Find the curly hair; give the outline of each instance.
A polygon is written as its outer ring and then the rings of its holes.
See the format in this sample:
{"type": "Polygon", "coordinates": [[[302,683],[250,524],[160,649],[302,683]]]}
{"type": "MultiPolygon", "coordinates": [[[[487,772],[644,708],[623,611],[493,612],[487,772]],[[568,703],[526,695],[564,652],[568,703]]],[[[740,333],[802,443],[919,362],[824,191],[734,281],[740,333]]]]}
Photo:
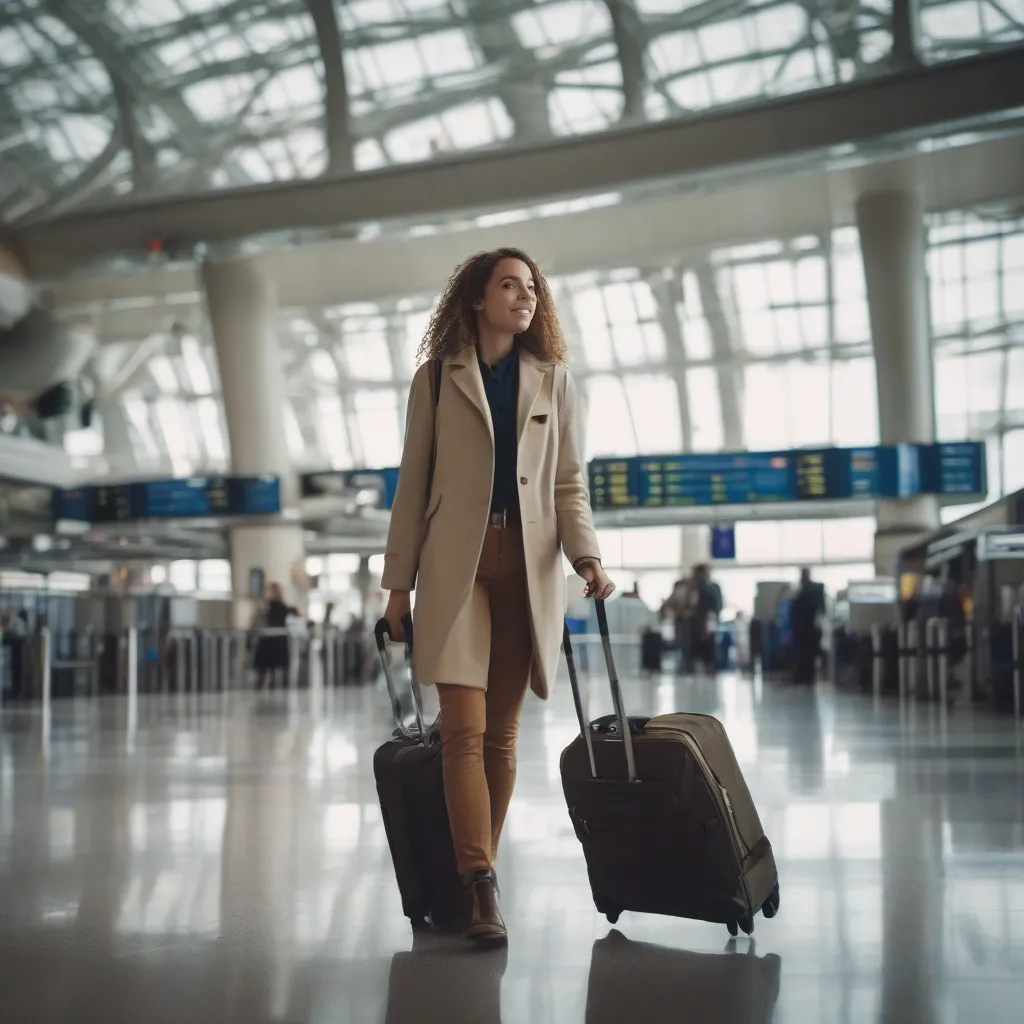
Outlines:
{"type": "Polygon", "coordinates": [[[506,247],[487,252],[476,253],[458,266],[449,279],[430,320],[426,333],[418,348],[417,360],[443,358],[474,342],[476,335],[476,315],[472,304],[481,298],[495,268],[500,261],[508,258],[521,260],[530,268],[536,292],[536,308],[534,317],[528,329],[517,336],[517,340],[536,357],[546,362],[564,364],[567,360],[565,341],[557,316],[550,290],[535,261],[521,249],[506,247]]]}

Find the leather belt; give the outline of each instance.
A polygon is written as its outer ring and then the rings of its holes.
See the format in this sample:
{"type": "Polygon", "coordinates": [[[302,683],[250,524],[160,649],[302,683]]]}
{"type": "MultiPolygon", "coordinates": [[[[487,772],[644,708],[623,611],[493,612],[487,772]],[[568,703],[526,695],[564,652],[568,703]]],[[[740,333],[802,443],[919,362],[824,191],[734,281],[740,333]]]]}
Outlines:
{"type": "Polygon", "coordinates": [[[501,528],[506,528],[509,526],[518,525],[521,521],[519,509],[503,509],[501,510],[492,510],[489,516],[488,522],[490,526],[501,528]]]}

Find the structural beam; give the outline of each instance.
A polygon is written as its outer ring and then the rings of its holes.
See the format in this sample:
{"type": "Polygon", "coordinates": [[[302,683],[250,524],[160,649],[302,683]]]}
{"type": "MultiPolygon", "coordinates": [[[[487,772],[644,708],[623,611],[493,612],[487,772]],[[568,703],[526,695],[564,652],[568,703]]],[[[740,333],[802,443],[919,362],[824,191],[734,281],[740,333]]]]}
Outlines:
{"type": "Polygon", "coordinates": [[[164,235],[185,246],[199,242],[221,242],[302,228],[324,228],[398,218],[451,217],[456,211],[501,208],[562,196],[614,190],[644,182],[665,182],[740,166],[832,152],[845,147],[904,137],[928,138],[944,131],[985,124],[1024,108],[1024,75],[1020,74],[1022,47],[946,64],[921,67],[772,101],[717,110],[702,116],[615,130],[544,145],[506,148],[345,177],[222,190],[198,195],[128,203],[24,224],[14,235],[35,276],[66,272],[107,253],[144,253],[147,240],[164,235]]]}
{"type": "Polygon", "coordinates": [[[736,362],[737,347],[733,343],[732,332],[717,284],[713,268],[705,259],[693,267],[698,284],[703,312],[708,324],[714,356],[718,364],[717,375],[724,442],[726,450],[740,450],[745,448],[743,433],[743,367],[736,362]]]}
{"type": "MultiPolygon", "coordinates": [[[[427,236],[390,235],[367,241],[340,240],[269,250],[258,256],[275,281],[282,308],[315,308],[351,301],[383,301],[401,295],[436,295],[453,268],[471,251],[515,244],[532,253],[548,274],[679,261],[681,256],[722,246],[827,232],[830,226],[854,224],[856,198],[867,188],[917,187],[928,212],[989,206],[1019,198],[1024,152],[1024,133],[951,148],[935,147],[866,166],[801,169],[782,176],[747,176],[741,182],[717,181],[715,187],[504,225],[441,232],[427,236]]],[[[63,313],[88,321],[102,341],[135,341],[175,318],[195,330],[203,318],[194,264],[182,262],[140,267],[130,273],[80,274],[54,284],[46,300],[63,313]]]]}
{"type": "Polygon", "coordinates": [[[354,142],[351,131],[348,88],[342,53],[341,35],[333,0],[306,0],[314,26],[324,68],[324,124],[328,158],[327,165],[330,174],[348,173],[354,170],[354,142]]]}

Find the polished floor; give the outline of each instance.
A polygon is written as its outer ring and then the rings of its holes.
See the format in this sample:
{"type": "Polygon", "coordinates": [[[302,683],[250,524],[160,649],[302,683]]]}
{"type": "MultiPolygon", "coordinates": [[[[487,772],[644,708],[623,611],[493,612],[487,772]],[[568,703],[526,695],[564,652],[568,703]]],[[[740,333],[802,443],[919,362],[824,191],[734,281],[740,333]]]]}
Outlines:
{"type": "MultiPolygon", "coordinates": [[[[499,864],[511,942],[507,953],[470,953],[458,939],[413,935],[402,916],[374,791],[371,754],[388,731],[386,699],[377,688],[267,696],[147,697],[132,705],[114,698],[0,711],[0,1020],[7,1024],[65,1022],[391,1024],[603,1024],[672,1022],[834,1024],[997,1024],[1024,1019],[1024,748],[1011,719],[863,697],[724,676],[712,679],[635,680],[627,688],[627,704],[636,713],[685,709],[715,713],[725,721],[775,847],[781,879],[781,911],[773,921],[758,918],[754,940],[731,940],[721,926],[625,913],[613,930],[592,906],[581,852],[561,799],[557,758],[576,730],[566,685],[546,705],[530,698],[522,730],[520,774],[499,864]]],[[[595,687],[594,713],[605,713],[611,701],[595,687]]]]}

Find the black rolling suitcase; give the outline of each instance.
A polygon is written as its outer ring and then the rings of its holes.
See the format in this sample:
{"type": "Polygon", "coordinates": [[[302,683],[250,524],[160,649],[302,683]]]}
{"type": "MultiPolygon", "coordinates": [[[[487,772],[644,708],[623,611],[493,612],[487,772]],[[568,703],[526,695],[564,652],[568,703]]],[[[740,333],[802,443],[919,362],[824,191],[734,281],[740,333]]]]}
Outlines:
{"type": "Polygon", "coordinates": [[[722,724],[710,715],[676,714],[627,720],[613,659],[604,603],[598,601],[597,614],[616,714],[587,723],[567,629],[562,637],[581,734],[561,754],[561,776],[571,820],[583,847],[595,904],[613,924],[623,910],[661,914],[727,924],[730,934],[751,933],[757,911],[773,918],[779,907],[778,879],[773,852],[722,724]]]}
{"type": "Polygon", "coordinates": [[[413,675],[411,649],[413,635],[411,619],[405,619],[406,653],[413,693],[416,729],[406,728],[385,644],[390,627],[383,618],[375,626],[375,637],[397,727],[391,739],[374,751],[373,766],[381,811],[405,914],[416,928],[428,920],[442,930],[464,928],[467,909],[466,894],[458,872],[443,789],[441,747],[438,725],[425,726],[417,686],[413,675]]]}
{"type": "Polygon", "coordinates": [[[641,665],[643,672],[660,673],[662,669],[662,662],[664,647],[664,640],[660,631],[653,629],[645,629],[641,636],[641,665]]]}

